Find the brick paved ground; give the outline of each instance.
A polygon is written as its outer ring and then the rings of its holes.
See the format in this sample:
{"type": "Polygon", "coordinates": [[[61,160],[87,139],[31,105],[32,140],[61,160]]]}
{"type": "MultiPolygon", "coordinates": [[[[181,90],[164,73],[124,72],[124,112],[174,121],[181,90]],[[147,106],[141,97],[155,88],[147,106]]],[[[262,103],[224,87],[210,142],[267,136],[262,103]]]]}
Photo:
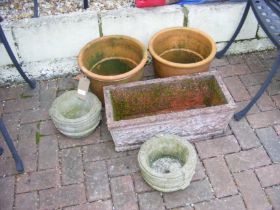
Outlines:
{"type": "MultiPolygon", "coordinates": [[[[69,210],[132,210],[136,209],[149,210],[175,209],[180,210],[239,210],[246,209],[257,210],[280,209],[280,103],[280,72],[266,92],[246,117],[239,122],[231,121],[227,135],[204,141],[194,143],[200,159],[193,181],[186,190],[172,193],[158,193],[145,184],[140,175],[136,159],[137,151],[133,151],[118,153],[114,151],[114,146],[104,120],[92,135],[82,140],[70,140],[58,133],[49,118],[47,111],[52,101],[65,90],[72,89],[76,86],[76,82],[70,78],[40,82],[35,90],[31,91],[26,85],[0,89],[0,98],[3,105],[0,109],[2,115],[18,150],[24,162],[26,173],[20,175],[16,174],[13,160],[1,138],[0,143],[6,151],[0,158],[0,210],[62,209],[69,210]],[[35,138],[36,133],[42,134],[40,140],[35,138]]],[[[214,61],[212,69],[221,73],[233,97],[240,107],[244,105],[256,91],[266,75],[276,52],[262,52],[262,53],[233,56],[214,61]]],[[[144,75],[148,78],[153,77],[152,67],[147,67],[144,75]]]]}

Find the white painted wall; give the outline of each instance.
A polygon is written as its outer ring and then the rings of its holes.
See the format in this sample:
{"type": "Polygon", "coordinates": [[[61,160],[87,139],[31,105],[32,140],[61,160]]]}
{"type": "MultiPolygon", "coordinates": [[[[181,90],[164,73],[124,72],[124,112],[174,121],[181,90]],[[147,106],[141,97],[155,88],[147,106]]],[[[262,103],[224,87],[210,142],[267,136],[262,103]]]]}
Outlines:
{"type": "MultiPolygon", "coordinates": [[[[120,34],[131,36],[137,38],[147,46],[149,40],[154,33],[164,28],[178,26],[183,26],[184,18],[187,17],[188,21],[188,26],[197,28],[211,35],[218,44],[218,50],[229,40],[236,28],[243,12],[246,3],[210,3],[212,4],[193,5],[185,6],[188,11],[188,15],[186,17],[182,7],[176,5],[144,9],[131,8],[127,9],[122,9],[99,14],[102,24],[99,25],[97,13],[90,11],[86,11],[62,15],[25,19],[15,22],[2,22],[6,35],[17,57],[24,63],[23,67],[31,77],[39,79],[47,79],[61,75],[74,73],[78,72],[76,57],[79,51],[87,42],[100,36],[100,28],[103,35],[120,34]]],[[[243,53],[252,51],[269,49],[273,47],[269,40],[265,38],[259,39],[255,38],[266,37],[258,27],[257,22],[251,11],[241,32],[238,37],[239,41],[230,48],[229,53],[243,53]]],[[[1,43],[0,46],[0,84],[9,83],[22,80],[14,67],[5,66],[12,63],[1,43]]]]}
{"type": "Polygon", "coordinates": [[[74,56],[76,56],[81,48],[88,42],[93,39],[99,37],[98,21],[96,12],[86,12],[84,13],[76,13],[69,15],[51,16],[34,19],[29,19],[29,21],[25,23],[21,22],[15,25],[13,29],[16,41],[22,58],[24,62],[40,61],[52,59],[64,58],[74,56]]]}
{"type": "Polygon", "coordinates": [[[106,35],[118,34],[131,36],[136,38],[148,46],[148,42],[152,35],[160,30],[168,27],[183,26],[184,15],[180,6],[176,5],[160,7],[155,8],[141,9],[136,8],[130,9],[121,10],[121,11],[108,12],[104,14],[101,14],[102,26],[103,34],[106,35]]]}
{"type": "MultiPolygon", "coordinates": [[[[8,41],[10,45],[10,46],[14,53],[17,59],[19,59],[17,54],[17,50],[15,44],[14,37],[13,39],[11,28],[9,27],[4,27],[3,30],[8,41]]],[[[5,65],[12,64],[12,62],[5,49],[2,43],[0,45],[0,65],[5,65]]]]}
{"type": "MultiPolygon", "coordinates": [[[[243,13],[246,3],[217,3],[213,4],[209,4],[195,5],[185,6],[189,9],[188,24],[189,27],[194,27],[200,29],[209,34],[213,37],[216,42],[220,42],[227,41],[230,39],[238,25],[243,13]]],[[[257,21],[252,11],[250,11],[245,22],[243,27],[240,32],[236,40],[252,39],[252,38],[256,37],[257,29],[257,21]]]]}
{"type": "MultiPolygon", "coordinates": [[[[23,62],[31,62],[65,58],[77,55],[81,47],[91,40],[99,37],[99,29],[97,13],[90,11],[69,14],[28,19],[21,20],[17,22],[6,23],[6,33],[12,47],[16,53],[15,44],[16,43],[18,50],[16,54],[18,53],[23,62]],[[11,30],[13,30],[14,37],[13,38],[11,30]]],[[[137,38],[147,46],[149,40],[154,33],[164,28],[178,26],[183,26],[184,14],[182,7],[177,5],[168,6],[144,9],[132,8],[110,11],[100,14],[101,18],[103,35],[121,34],[131,36],[137,38]]],[[[224,42],[229,40],[239,22],[246,3],[210,3],[212,4],[193,5],[185,6],[189,12],[187,17],[188,21],[188,26],[200,29],[212,36],[216,42],[224,42]]],[[[250,12],[243,28],[237,40],[241,40],[252,39],[256,37],[258,26],[254,15],[250,12]]],[[[11,63],[1,45],[0,46],[0,65],[5,65],[11,63]]],[[[264,37],[260,30],[259,36],[264,37]]]]}
{"type": "Polygon", "coordinates": [[[257,34],[258,37],[262,38],[267,37],[267,36],[261,27],[262,26],[259,26],[257,34]]]}

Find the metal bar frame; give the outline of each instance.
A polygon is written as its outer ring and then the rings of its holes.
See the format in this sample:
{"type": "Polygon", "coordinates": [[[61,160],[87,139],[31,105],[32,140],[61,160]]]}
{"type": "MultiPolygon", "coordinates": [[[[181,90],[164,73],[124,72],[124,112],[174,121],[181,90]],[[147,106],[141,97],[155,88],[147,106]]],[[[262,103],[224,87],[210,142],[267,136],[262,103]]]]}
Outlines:
{"type": "Polygon", "coordinates": [[[37,13],[39,13],[38,10],[38,0],[34,0],[34,13],[33,17],[36,18],[40,15],[37,13]]]}
{"type": "MultiPolygon", "coordinates": [[[[278,49],[277,56],[267,77],[262,85],[255,95],[247,105],[240,111],[234,114],[234,119],[238,121],[239,120],[245,116],[252,107],[262,95],[270,83],[272,79],[273,78],[280,67],[280,47],[272,34],[270,34],[270,31],[266,29],[266,28],[261,20],[261,18],[257,14],[256,8],[254,6],[253,0],[247,0],[247,3],[244,12],[237,28],[233,35],[229,41],[223,49],[216,54],[216,58],[220,58],[224,55],[236,38],[240,31],[245,21],[249,11],[250,7],[252,7],[252,9],[259,23],[267,34],[271,41],[276,45],[278,49]]],[[[265,1],[263,0],[258,0],[261,1],[265,1]]]]}
{"type": "MultiPolygon", "coordinates": [[[[4,123],[1,117],[0,118],[0,130],[9,149],[11,153],[16,165],[16,171],[17,169],[18,173],[22,173],[24,172],[24,168],[23,163],[20,157],[17,152],[12,140],[4,123]]],[[[20,74],[23,78],[29,85],[33,90],[36,86],[36,82],[34,80],[30,80],[26,75],[22,69],[15,56],[9,44],[2,28],[1,24],[0,23],[0,42],[3,43],[4,46],[7,52],[13,63],[17,69],[20,74]]],[[[4,151],[2,147],[0,147],[0,155],[2,155],[4,151]]],[[[0,18],[0,22],[4,21],[3,20],[1,16],[0,18]]]]}
{"type": "MultiPolygon", "coordinates": [[[[0,130],[9,149],[16,164],[16,169],[19,173],[23,173],[24,172],[24,168],[23,163],[20,157],[17,152],[12,140],[10,136],[2,119],[1,117],[0,119],[0,130]]],[[[3,148],[0,147],[0,156],[3,152],[3,148]]]]}
{"type": "Polygon", "coordinates": [[[216,58],[220,58],[224,56],[224,55],[230,47],[236,38],[240,31],[247,17],[250,7],[250,1],[248,0],[243,14],[238,26],[236,30],[233,35],[224,48],[220,51],[216,53],[216,58]]]}
{"type": "Polygon", "coordinates": [[[280,51],[278,51],[277,54],[277,56],[272,66],[271,70],[268,75],[264,82],[261,86],[257,93],[255,95],[247,105],[247,106],[240,111],[234,114],[234,118],[235,120],[239,120],[244,117],[247,113],[257,101],[262,95],[270,83],[273,77],[274,77],[278,70],[280,66],[280,51]]]}
{"type": "Polygon", "coordinates": [[[83,0],[84,9],[85,9],[89,8],[89,4],[88,0],[83,0]]]}
{"type": "Polygon", "coordinates": [[[1,25],[0,23],[0,39],[2,42],[8,54],[16,68],[25,81],[29,84],[29,85],[33,90],[36,86],[36,82],[34,80],[30,80],[27,76],[22,69],[15,56],[7,40],[1,25]]]}
{"type": "MultiPolygon", "coordinates": [[[[38,1],[39,0],[33,0],[34,5],[33,12],[33,17],[35,18],[39,17],[39,13],[38,6],[39,8],[38,1]]],[[[83,8],[85,9],[89,8],[89,1],[87,0],[83,0],[83,8]]]]}

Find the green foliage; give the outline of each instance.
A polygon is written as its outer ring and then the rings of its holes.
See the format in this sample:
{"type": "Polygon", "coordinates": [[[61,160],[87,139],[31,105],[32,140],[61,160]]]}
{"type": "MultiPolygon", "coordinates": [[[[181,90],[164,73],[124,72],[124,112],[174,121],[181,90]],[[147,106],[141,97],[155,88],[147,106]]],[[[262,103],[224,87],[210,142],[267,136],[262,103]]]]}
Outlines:
{"type": "Polygon", "coordinates": [[[26,95],[23,93],[21,93],[20,96],[21,99],[25,99],[30,98],[33,96],[31,95],[26,95]]]}
{"type": "Polygon", "coordinates": [[[39,144],[41,139],[41,137],[45,136],[40,133],[41,132],[36,131],[35,136],[36,145],[37,144],[39,144]]]}

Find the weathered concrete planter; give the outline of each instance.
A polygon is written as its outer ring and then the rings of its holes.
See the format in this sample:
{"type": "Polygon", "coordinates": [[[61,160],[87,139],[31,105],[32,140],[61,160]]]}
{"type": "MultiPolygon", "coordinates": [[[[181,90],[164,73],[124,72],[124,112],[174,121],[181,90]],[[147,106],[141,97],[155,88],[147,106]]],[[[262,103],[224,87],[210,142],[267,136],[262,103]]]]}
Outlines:
{"type": "Polygon", "coordinates": [[[195,150],[191,144],[187,141],[183,139],[178,136],[172,135],[158,135],[148,140],[142,145],[138,155],[138,161],[141,172],[144,179],[150,186],[159,191],[166,192],[170,192],[185,189],[189,185],[192,178],[194,174],[197,161],[197,156],[195,150]]]}
{"type": "Polygon", "coordinates": [[[50,115],[57,129],[63,134],[69,137],[74,138],[79,138],[87,136],[91,134],[98,125],[100,121],[101,117],[101,107],[102,109],[101,103],[97,97],[93,93],[88,92],[85,100],[80,99],[76,90],[72,90],[67,92],[56,98],[51,107],[49,111],[49,115],[50,115]]]}
{"type": "Polygon", "coordinates": [[[184,137],[189,140],[202,139],[210,137],[216,134],[220,134],[224,132],[234,112],[235,104],[229,92],[219,76],[212,73],[204,73],[193,76],[181,76],[166,78],[105,87],[104,92],[105,104],[108,128],[114,140],[116,151],[120,151],[138,148],[144,141],[159,133],[163,133],[176,134],[184,137]]]}

